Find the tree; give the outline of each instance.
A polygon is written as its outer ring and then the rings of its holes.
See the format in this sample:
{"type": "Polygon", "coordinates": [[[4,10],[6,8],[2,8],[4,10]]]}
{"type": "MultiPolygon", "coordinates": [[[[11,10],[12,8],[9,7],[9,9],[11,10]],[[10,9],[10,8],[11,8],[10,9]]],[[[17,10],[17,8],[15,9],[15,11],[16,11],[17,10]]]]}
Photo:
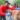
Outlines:
{"type": "Polygon", "coordinates": [[[0,0],[0,4],[4,4],[5,0],[0,0]]]}
{"type": "Polygon", "coordinates": [[[13,5],[17,2],[15,0],[12,0],[11,5],[13,5]]]}
{"type": "Polygon", "coordinates": [[[19,4],[20,4],[20,0],[16,0],[16,3],[19,4]]]}

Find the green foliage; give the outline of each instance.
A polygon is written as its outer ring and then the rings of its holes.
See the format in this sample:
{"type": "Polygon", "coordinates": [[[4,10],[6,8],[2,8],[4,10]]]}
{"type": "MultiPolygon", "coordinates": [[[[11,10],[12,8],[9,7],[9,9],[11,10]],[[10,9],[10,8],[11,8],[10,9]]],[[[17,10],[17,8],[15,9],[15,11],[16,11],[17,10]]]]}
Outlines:
{"type": "Polygon", "coordinates": [[[0,0],[0,4],[4,4],[5,0],[0,0]]]}
{"type": "Polygon", "coordinates": [[[16,3],[19,4],[20,4],[20,0],[17,0],[16,3]]]}
{"type": "Polygon", "coordinates": [[[13,0],[12,0],[11,5],[14,5],[15,1],[13,0]]]}

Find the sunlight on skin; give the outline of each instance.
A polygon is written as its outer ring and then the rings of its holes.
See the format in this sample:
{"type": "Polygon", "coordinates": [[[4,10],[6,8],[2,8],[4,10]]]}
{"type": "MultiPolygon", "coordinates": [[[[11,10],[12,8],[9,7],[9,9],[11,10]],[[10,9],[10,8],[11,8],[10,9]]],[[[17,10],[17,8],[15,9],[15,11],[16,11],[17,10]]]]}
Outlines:
{"type": "Polygon", "coordinates": [[[13,8],[11,7],[13,6],[9,5],[10,8],[13,8]]]}

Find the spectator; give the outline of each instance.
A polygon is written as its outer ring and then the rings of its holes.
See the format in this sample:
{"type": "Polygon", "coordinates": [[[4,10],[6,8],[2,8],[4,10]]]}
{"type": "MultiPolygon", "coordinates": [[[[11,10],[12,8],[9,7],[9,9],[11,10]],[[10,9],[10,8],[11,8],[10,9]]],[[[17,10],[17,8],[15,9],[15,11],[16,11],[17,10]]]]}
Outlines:
{"type": "Polygon", "coordinates": [[[1,6],[0,11],[1,20],[2,20],[3,17],[3,20],[6,20],[5,17],[6,14],[5,13],[7,9],[8,11],[7,0],[4,5],[1,6]]]}
{"type": "MultiPolygon", "coordinates": [[[[1,18],[3,18],[3,20],[6,20],[5,17],[6,14],[5,13],[6,13],[6,10],[8,10],[9,9],[9,5],[8,5],[9,4],[7,0],[5,3],[1,8],[2,9],[2,12],[1,12],[2,14],[1,14],[1,18]]],[[[1,20],[2,20],[2,19],[1,20]]]]}

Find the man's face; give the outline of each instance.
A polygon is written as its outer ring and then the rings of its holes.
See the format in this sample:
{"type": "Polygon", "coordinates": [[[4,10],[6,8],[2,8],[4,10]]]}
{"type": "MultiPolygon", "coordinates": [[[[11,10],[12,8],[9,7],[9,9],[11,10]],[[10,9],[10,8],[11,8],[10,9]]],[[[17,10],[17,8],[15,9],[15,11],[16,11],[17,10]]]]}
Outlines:
{"type": "Polygon", "coordinates": [[[5,3],[5,6],[7,6],[7,3],[5,3]]]}

